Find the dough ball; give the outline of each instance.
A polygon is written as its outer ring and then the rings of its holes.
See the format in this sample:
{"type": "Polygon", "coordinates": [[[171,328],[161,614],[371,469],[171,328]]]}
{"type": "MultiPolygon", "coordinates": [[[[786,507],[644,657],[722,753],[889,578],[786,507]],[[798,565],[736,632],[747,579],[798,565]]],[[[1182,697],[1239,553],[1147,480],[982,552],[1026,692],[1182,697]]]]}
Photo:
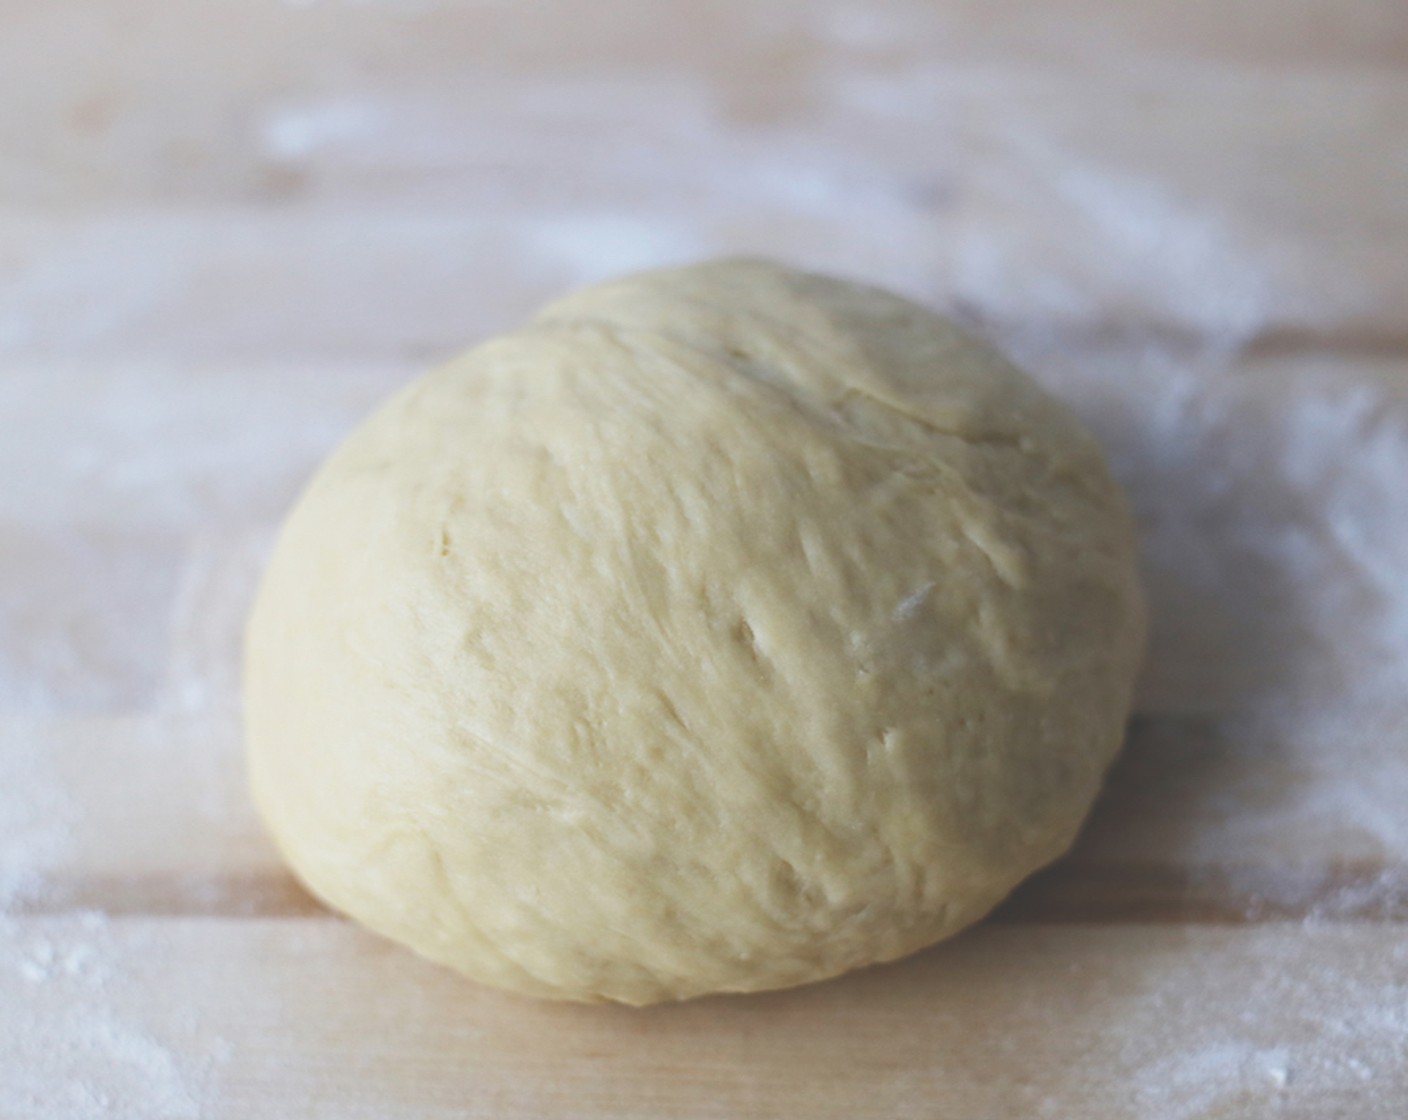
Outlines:
{"type": "Polygon", "coordinates": [[[1130,517],[1095,445],[1069,413],[988,347],[930,311],[875,289],[753,261],[727,261],[635,276],[585,289],[409,386],[360,427],[320,469],[286,522],[248,627],[247,718],[252,785],[269,828],[297,875],[333,908],[477,980],[530,995],[636,1003],[793,986],[913,952],[979,919],[1026,875],[1067,849],[1121,740],[1144,634],[1130,517]]]}

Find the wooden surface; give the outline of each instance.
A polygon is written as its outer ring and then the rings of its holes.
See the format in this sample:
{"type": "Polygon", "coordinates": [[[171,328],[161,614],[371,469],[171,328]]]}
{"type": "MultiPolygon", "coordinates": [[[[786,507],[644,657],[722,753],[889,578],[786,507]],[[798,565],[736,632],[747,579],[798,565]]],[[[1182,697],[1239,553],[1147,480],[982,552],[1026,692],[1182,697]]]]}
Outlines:
{"type": "Polygon", "coordinates": [[[1401,0],[934,2],[505,3],[440,0],[0,0],[0,1117],[1209,1117],[1400,1118],[1408,1112],[1408,12],[1401,0]],[[746,250],[884,282],[981,325],[1083,414],[1105,444],[1139,511],[1156,632],[1128,747],[1074,854],[1024,887],[985,925],[911,960],[805,990],[639,1011],[531,1004],[473,987],[326,914],[291,881],[262,837],[242,784],[237,689],[239,627],[278,518],[313,465],[357,419],[417,370],[573,285],[623,269],[746,250]]]}

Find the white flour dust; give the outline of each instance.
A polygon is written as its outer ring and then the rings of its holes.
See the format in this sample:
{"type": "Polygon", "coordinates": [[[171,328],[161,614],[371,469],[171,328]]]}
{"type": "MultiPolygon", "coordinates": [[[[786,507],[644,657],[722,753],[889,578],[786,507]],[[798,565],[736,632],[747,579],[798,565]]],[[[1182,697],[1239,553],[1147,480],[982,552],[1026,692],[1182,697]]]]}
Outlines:
{"type": "MultiPolygon", "coordinates": [[[[238,629],[275,521],[322,453],[424,356],[444,357],[564,287],[620,271],[720,253],[760,252],[885,283],[983,322],[1097,430],[1138,508],[1155,625],[1141,706],[1146,717],[1201,719],[1217,736],[1207,778],[1169,788],[1159,816],[1183,826],[1152,839],[1131,829],[1116,854],[1211,869],[1250,919],[1289,913],[1286,930],[1342,952],[1300,958],[1293,938],[1242,970],[1244,1015],[1211,1019],[1197,1000],[1225,1007],[1226,960],[1184,948],[1124,1006],[1112,1005],[1102,1038],[1120,1082],[1109,1109],[1166,1120],[1288,1111],[1300,1100],[1373,1100],[1381,1084],[1401,1085],[1408,1035],[1403,953],[1365,962],[1351,918],[1403,912],[1408,860],[1408,396],[1401,365],[1358,354],[1256,359],[1255,346],[1288,324],[1333,333],[1383,310],[1351,265],[1370,256],[1349,202],[1380,203],[1341,188],[1335,156],[1308,151],[1298,121],[1328,142],[1355,130],[1315,126],[1306,102],[1398,111],[1399,86],[1363,77],[1358,101],[1319,97],[1344,75],[1245,76],[1192,65],[1122,75],[1108,109],[1083,72],[926,55],[938,5],[817,4],[802,22],[834,48],[805,72],[722,77],[704,66],[481,74],[472,66],[344,90],[330,73],[312,88],[194,110],[233,120],[212,180],[180,180],[181,198],[208,191],[219,207],[136,206],[2,221],[19,265],[0,280],[0,583],[0,1015],[19,1037],[0,1039],[0,1118],[198,1117],[225,1056],[218,1044],[152,1005],[154,962],[189,968],[154,923],[84,909],[86,860],[99,851],[115,866],[160,840],[207,855],[237,847],[250,835],[237,761],[178,755],[170,744],[237,751],[238,629]],[[55,729],[77,710],[98,717],[141,710],[150,751],[128,743],[135,811],[74,769],[83,751],[118,749],[98,720],[61,757],[55,729]],[[1272,182],[1283,172],[1325,175],[1324,210],[1286,209],[1272,182]],[[250,184],[284,183],[292,206],[248,207],[250,184]],[[1129,103],[1203,122],[1193,131],[1128,112],[1129,103]],[[1083,333],[1113,323],[1122,333],[1098,354],[1083,333]],[[1308,219],[1304,243],[1286,232],[1288,215],[1308,219]],[[1337,878],[1326,853],[1357,871],[1337,878]]],[[[301,22],[331,9],[422,10],[432,0],[285,0],[301,22]]],[[[1399,197],[1390,147],[1359,153],[1385,196],[1399,197]]],[[[199,874],[181,890],[212,908],[229,900],[199,874]]],[[[792,30],[761,5],[757,27],[792,30]]]]}
{"type": "Polygon", "coordinates": [[[0,995],[5,1001],[5,1022],[13,1032],[0,1067],[0,1115],[17,1120],[199,1120],[211,1075],[226,1057],[218,1043],[213,1048],[175,1037],[172,1028],[152,1029],[143,997],[147,982],[132,973],[138,961],[153,956],[149,938],[117,933],[109,919],[97,912],[80,912],[52,918],[22,920],[0,916],[0,995]]]}
{"type": "Polygon", "coordinates": [[[0,918],[22,906],[42,902],[47,888],[49,874],[72,854],[72,828],[80,809],[69,790],[52,770],[40,720],[16,719],[3,722],[4,747],[0,751],[0,918]]]}
{"type": "Polygon", "coordinates": [[[1367,1106],[1356,1115],[1390,1118],[1392,1105],[1382,1112],[1369,1103],[1378,1099],[1375,1089],[1395,1084],[1402,1071],[1404,1040],[1408,1038],[1408,946],[1376,943],[1367,952],[1345,931],[1327,930],[1312,937],[1285,930],[1230,978],[1225,960],[1217,967],[1205,967],[1197,953],[1185,953],[1143,988],[1121,1034],[1117,1065],[1131,1073],[1133,1114],[1168,1120],[1202,1120],[1208,1116],[1272,1116],[1306,1101],[1357,1100],[1367,1106]],[[1301,964],[1304,943],[1317,944],[1328,960],[1334,952],[1351,967],[1306,970],[1301,964]],[[1235,1013],[1229,1018],[1226,1008],[1229,984],[1236,989],[1235,1013]]]}

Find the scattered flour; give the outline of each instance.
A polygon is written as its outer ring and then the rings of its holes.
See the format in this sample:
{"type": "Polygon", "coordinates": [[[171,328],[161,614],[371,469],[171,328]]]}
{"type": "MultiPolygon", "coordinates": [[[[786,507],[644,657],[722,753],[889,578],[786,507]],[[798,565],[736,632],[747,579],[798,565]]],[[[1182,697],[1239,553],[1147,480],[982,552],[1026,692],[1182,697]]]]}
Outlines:
{"type": "Polygon", "coordinates": [[[0,1068],[0,1115],[10,1120],[196,1120],[200,1116],[210,1077],[223,1058],[217,1048],[206,1053],[184,1039],[163,1041],[159,1033],[172,1034],[169,1025],[160,1032],[145,1022],[146,1014],[123,1009],[142,1005],[140,979],[130,976],[125,947],[102,914],[83,912],[57,918],[23,921],[0,916],[0,954],[14,966],[9,972],[0,967],[0,999],[4,999],[3,1023],[15,1036],[7,1040],[0,1068]]]}
{"type": "MultiPolygon", "coordinates": [[[[1112,1106],[1158,1120],[1273,1114],[1287,1104],[1401,1082],[1408,1049],[1408,948],[1342,971],[1300,972],[1292,935],[1333,937],[1344,918],[1403,907],[1408,859],[1408,390],[1356,360],[1313,363],[1275,386],[1237,363],[1247,345],[1285,321],[1350,322],[1369,298],[1335,270],[1277,246],[1252,206],[1221,208],[1107,120],[1114,145],[1085,144],[1081,84],[892,58],[810,76],[811,111],[745,121],[701,80],[661,72],[630,83],[604,74],[516,87],[466,77],[466,97],[444,98],[414,87],[375,97],[322,96],[263,105],[240,140],[257,170],[280,169],[335,198],[325,210],[246,221],[164,212],[55,225],[0,290],[0,355],[15,366],[0,383],[0,476],[0,524],[64,533],[73,524],[113,524],[182,541],[181,578],[162,585],[172,621],[128,650],[167,670],[157,683],[155,719],[229,718],[236,705],[238,621],[275,517],[326,446],[402,376],[407,353],[447,353],[475,331],[498,289],[548,292],[618,271],[718,252],[765,251],[891,283],[930,301],[956,303],[1005,332],[1010,347],[1093,423],[1132,493],[1143,527],[1156,633],[1144,711],[1202,713],[1218,727],[1238,765],[1176,807],[1197,823],[1173,858],[1216,864],[1245,858],[1248,918],[1265,902],[1296,917],[1283,951],[1247,963],[1244,1017],[1207,1026],[1192,1000],[1217,1000],[1221,974],[1185,948],[1105,1024],[1121,1083],[1112,1106]],[[1347,853],[1369,870],[1345,880],[1293,877],[1278,899],[1257,900],[1255,868],[1327,850],[1347,853]],[[334,204],[391,174],[449,208],[406,216],[334,204]],[[1063,329],[1111,318],[1134,324],[1104,365],[1070,369],[1063,329]],[[330,373],[329,346],[402,367],[330,373]],[[1142,333],[1153,319],[1202,340],[1188,353],[1142,333]],[[319,359],[299,369],[243,362],[302,353],[319,359]],[[459,196],[467,182],[493,207],[464,215],[459,196]],[[194,377],[187,358],[231,363],[194,377]],[[21,368],[56,356],[74,368],[21,368]]],[[[0,1039],[0,1116],[7,1120],[199,1117],[226,1052],[135,1009],[153,947],[103,914],[66,909],[64,871],[97,807],[83,805],[43,750],[43,718],[0,713],[0,1020],[19,1037],[0,1039]]],[[[908,35],[908,10],[850,3],[817,6],[816,33],[846,49],[891,56],[908,35]]],[[[0,682],[0,696],[27,712],[63,709],[64,688],[95,667],[76,655],[0,682]]],[[[113,556],[96,555],[53,592],[124,635],[134,602],[80,600],[113,556]]],[[[190,827],[216,831],[229,802],[195,771],[190,827]]],[[[1191,92],[1185,105],[1214,112],[1222,95],[1191,92]]],[[[292,7],[357,7],[351,0],[285,0],[292,7]]],[[[223,906],[219,890],[195,882],[189,897],[223,906]]],[[[1166,77],[1120,87],[1164,97],[1166,77]]],[[[0,596],[0,636],[22,607],[0,596]]],[[[1263,108],[1296,104],[1262,84],[1263,108]]],[[[1210,154],[1185,142],[1193,166],[1210,154]]]]}
{"type": "Polygon", "coordinates": [[[16,908],[41,899],[47,887],[48,876],[71,852],[71,829],[79,808],[52,770],[39,730],[40,720],[14,719],[0,722],[3,743],[0,747],[0,920],[16,908]]]}
{"type": "Polygon", "coordinates": [[[1356,1117],[1392,1119],[1396,1103],[1362,1091],[1383,1077],[1389,1093],[1399,1086],[1408,1048],[1408,945],[1376,944],[1377,959],[1365,959],[1347,935],[1337,949],[1353,967],[1307,971],[1301,963],[1300,945],[1310,941],[1328,949],[1345,932],[1326,931],[1321,941],[1287,930],[1234,978],[1227,975],[1225,960],[1216,968],[1207,968],[1196,953],[1185,953],[1144,987],[1126,1019],[1117,1065],[1132,1075],[1134,1115],[1162,1120],[1200,1120],[1207,1117],[1272,1115],[1316,1101],[1321,1108],[1338,1101],[1357,1101],[1356,1117]],[[1232,1022],[1216,1009],[1227,1006],[1229,984],[1236,987],[1241,1009],[1232,1022]]]}
{"type": "Polygon", "coordinates": [[[83,811],[52,764],[40,719],[5,719],[0,766],[0,1115],[5,1120],[96,1120],[109,1117],[136,1120],[184,1120],[198,1116],[203,1075],[156,1038],[138,1017],[121,1013],[121,991],[132,988],[107,916],[95,911],[70,911],[54,918],[34,916],[64,903],[63,871],[75,848],[75,832],[83,811]]]}

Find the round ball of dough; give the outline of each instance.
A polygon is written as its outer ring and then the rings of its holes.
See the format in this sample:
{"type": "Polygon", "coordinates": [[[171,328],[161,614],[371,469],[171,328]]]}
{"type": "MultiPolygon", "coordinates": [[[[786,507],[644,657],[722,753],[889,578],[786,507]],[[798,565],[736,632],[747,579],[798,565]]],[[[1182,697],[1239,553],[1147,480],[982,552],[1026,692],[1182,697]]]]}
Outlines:
{"type": "Polygon", "coordinates": [[[1023,877],[1067,849],[1121,740],[1144,633],[1130,517],[1095,445],[1066,411],[988,347],[933,313],[881,291],[754,261],[724,261],[607,282],[555,302],[524,328],[488,342],[396,395],[329,458],[287,519],[247,631],[247,725],[253,788],[270,830],[298,876],[333,907],[476,980],[536,996],[637,1003],[792,986],[911,953],[980,918],[1023,877]]]}

